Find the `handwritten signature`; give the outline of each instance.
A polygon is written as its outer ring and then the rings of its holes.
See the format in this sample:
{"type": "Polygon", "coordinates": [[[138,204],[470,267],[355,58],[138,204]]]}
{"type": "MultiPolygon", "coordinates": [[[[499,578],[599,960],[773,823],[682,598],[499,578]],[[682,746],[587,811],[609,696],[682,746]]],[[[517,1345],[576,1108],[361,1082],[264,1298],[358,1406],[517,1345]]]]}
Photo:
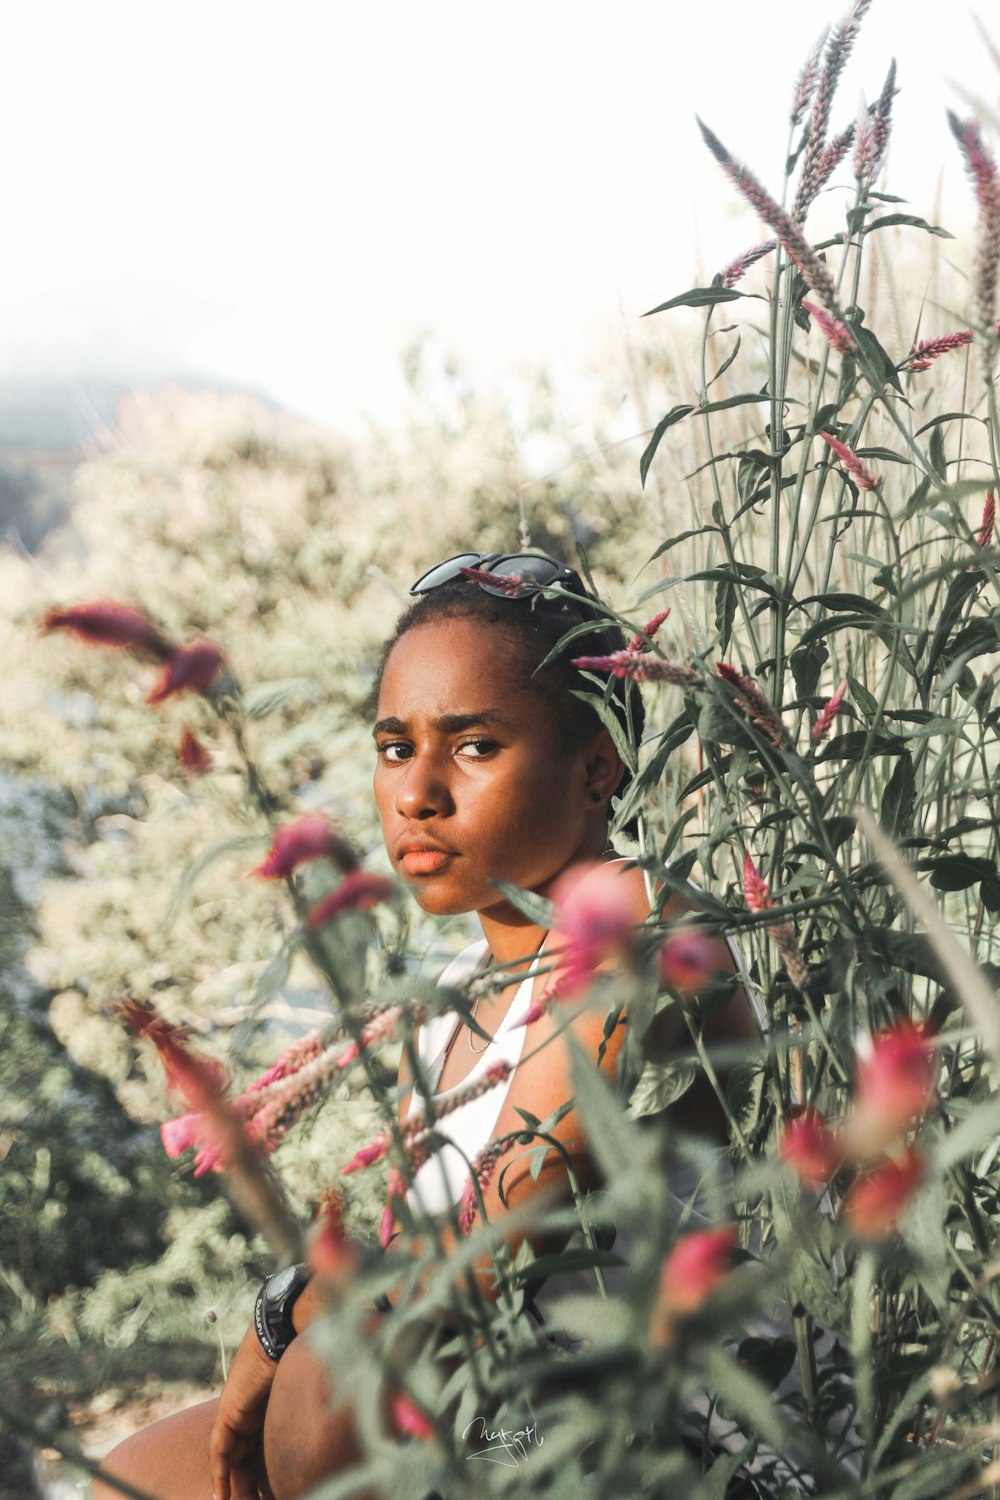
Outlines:
{"type": "Polygon", "coordinates": [[[485,1441],[488,1446],[467,1455],[467,1459],[486,1459],[504,1466],[517,1467],[520,1458],[526,1458],[526,1444],[533,1441],[540,1447],[545,1439],[536,1435],[535,1424],[512,1433],[502,1428],[498,1431],[489,1431],[485,1417],[476,1416],[463,1432],[463,1438],[479,1423],[476,1440],[485,1441]]]}

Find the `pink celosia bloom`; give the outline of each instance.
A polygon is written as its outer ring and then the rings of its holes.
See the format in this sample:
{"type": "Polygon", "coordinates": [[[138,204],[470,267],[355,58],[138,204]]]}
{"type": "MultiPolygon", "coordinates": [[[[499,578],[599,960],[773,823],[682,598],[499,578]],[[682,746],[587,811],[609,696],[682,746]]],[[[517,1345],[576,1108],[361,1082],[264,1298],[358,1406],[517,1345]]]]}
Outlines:
{"type": "Polygon", "coordinates": [[[464,1188],[458,1204],[459,1228],[463,1234],[470,1234],[478,1212],[478,1201],[475,1190],[474,1179],[478,1184],[480,1192],[485,1194],[501,1156],[507,1152],[511,1143],[503,1141],[493,1141],[478,1153],[472,1164],[474,1178],[470,1177],[464,1188]]]}
{"type": "Polygon", "coordinates": [[[779,1157],[793,1166],[802,1180],[810,1185],[819,1186],[825,1184],[838,1169],[842,1160],[843,1152],[837,1137],[829,1128],[822,1114],[814,1109],[806,1109],[789,1119],[779,1141],[779,1157]]]}
{"type": "Polygon", "coordinates": [[[778,713],[753,677],[741,673],[730,663],[719,661],[716,666],[719,676],[737,689],[738,695],[734,702],[747,713],[751,720],[775,746],[781,748],[788,744],[788,736],[778,713]]]}
{"type": "Polygon", "coordinates": [[[901,365],[900,369],[913,373],[925,370],[941,355],[953,349],[973,343],[974,335],[972,330],[962,330],[954,333],[927,340],[923,340],[913,345],[906,359],[901,365]]]}
{"type": "Polygon", "coordinates": [[[361,1047],[368,1047],[377,1042],[384,1040],[392,1035],[401,1012],[401,1006],[391,1006],[382,1012],[362,1029],[360,1043],[352,1041],[346,1045],[337,1060],[337,1068],[341,1069],[357,1058],[360,1054],[361,1047]]]}
{"type": "Polygon", "coordinates": [[[729,289],[735,286],[742,278],[748,269],[759,260],[776,249],[777,241],[773,239],[761,243],[744,252],[728,265],[721,274],[722,287],[729,289]]]}
{"type": "Polygon", "coordinates": [[[807,300],[803,299],[802,306],[811,316],[823,332],[832,348],[842,354],[850,355],[855,352],[857,345],[853,334],[847,325],[807,300]]]}
{"type": "Polygon", "coordinates": [[[822,739],[830,730],[842,705],[847,687],[847,680],[843,679],[820,713],[811,731],[811,738],[815,741],[822,739]]]}
{"type": "Polygon", "coordinates": [[[161,1127],[161,1137],[166,1153],[173,1158],[193,1146],[199,1146],[194,1174],[199,1176],[210,1170],[223,1170],[226,1164],[223,1136],[233,1129],[242,1128],[235,1113],[224,1098],[225,1072],[219,1063],[198,1056],[188,1050],[180,1030],[157,1015],[153,1008],[130,1000],[122,1009],[122,1016],[130,1031],[153,1042],[166,1072],[168,1087],[180,1093],[193,1110],[185,1116],[165,1122],[161,1127]]]}
{"type": "Polygon", "coordinates": [[[86,643],[124,648],[165,661],[175,648],[137,607],[115,601],[99,600],[64,608],[53,608],[42,618],[41,629],[46,633],[58,630],[65,630],[86,643]]]}
{"type": "Polygon", "coordinates": [[[146,702],[154,706],[181,692],[190,690],[206,695],[223,666],[224,657],[221,649],[213,641],[192,641],[184,646],[173,649],[158,681],[147,695],[146,702]]]}
{"type": "Polygon", "coordinates": [[[348,1163],[341,1167],[341,1174],[345,1175],[370,1165],[385,1155],[389,1144],[389,1136],[382,1131],[368,1144],[358,1150],[355,1155],[348,1163]]]}
{"type": "Polygon", "coordinates": [[[310,929],[317,929],[340,912],[351,909],[371,910],[375,905],[392,898],[395,893],[393,882],[385,877],[365,870],[357,869],[345,875],[339,886],[325,897],[310,913],[306,923],[310,929]]]}
{"type": "Polygon", "coordinates": [[[190,728],[185,726],[181,735],[177,751],[179,763],[189,776],[202,776],[212,769],[213,759],[211,755],[199,741],[190,728]]]}
{"type": "Polygon", "coordinates": [[[642,652],[648,650],[648,642],[646,638],[652,639],[660,627],[670,615],[670,607],[667,608],[655,615],[643,628],[642,632],[634,636],[629,642],[626,648],[627,652],[642,652]]]}
{"type": "Polygon", "coordinates": [[[401,1432],[423,1440],[431,1439],[435,1433],[435,1427],[407,1396],[401,1394],[393,1397],[391,1407],[394,1420],[401,1432]]]}
{"type": "Polygon", "coordinates": [[[991,489],[988,493],[984,506],[977,541],[981,550],[989,547],[993,537],[996,511],[995,492],[991,489]]]}
{"type": "Polygon", "coordinates": [[[653,656],[650,652],[628,648],[603,656],[591,656],[572,659],[572,664],[583,670],[606,671],[619,678],[630,678],[636,681],[661,681],[684,687],[698,686],[702,680],[695,671],[676,662],[653,656]]]}
{"type": "Polygon", "coordinates": [[[301,864],[330,856],[334,852],[336,835],[325,815],[317,813],[305,815],[275,832],[271,849],[263,862],[249,873],[265,878],[287,878],[301,864]]]}
{"type": "Polygon", "coordinates": [[[532,588],[541,587],[537,583],[518,574],[504,575],[496,574],[484,569],[463,567],[459,570],[464,576],[474,582],[487,585],[513,597],[532,588]]]}
{"type": "Polygon", "coordinates": [[[585,989],[600,962],[625,950],[635,922],[634,902],[628,882],[621,879],[617,868],[600,861],[590,861],[576,865],[559,877],[550,894],[554,910],[553,930],[563,940],[559,952],[559,965],[563,996],[585,989]]]}
{"type": "Polygon", "coordinates": [[[889,1160],[857,1179],[849,1189],[845,1197],[842,1210],[845,1223],[855,1235],[862,1239],[877,1240],[885,1238],[895,1230],[898,1221],[920,1182],[924,1172],[924,1158],[911,1147],[900,1162],[889,1160]]]}
{"type": "Polygon", "coordinates": [[[350,1278],[361,1263],[358,1249],[346,1233],[343,1224],[343,1199],[335,1187],[326,1193],[319,1213],[317,1230],[309,1246],[308,1259],[313,1271],[325,1281],[342,1284],[350,1278]]]}
{"type": "Polygon", "coordinates": [[[658,1296],[651,1315],[651,1341],[661,1347],[672,1340],[676,1320],[698,1311],[730,1271],[738,1237],[736,1227],[729,1227],[692,1233],[680,1238],[661,1266],[658,1296]]]}
{"type": "Polygon", "coordinates": [[[744,859],[743,876],[744,898],[747,906],[751,911],[758,912],[771,908],[773,904],[769,885],[759,873],[752,857],[748,853],[744,859]]]}
{"type": "Polygon", "coordinates": [[[870,471],[854,451],[827,432],[821,430],[819,435],[838,456],[846,469],[855,479],[860,489],[869,490],[876,488],[879,482],[879,477],[870,471]]]}
{"type": "Polygon", "coordinates": [[[708,936],[695,930],[690,930],[677,933],[667,938],[659,953],[659,970],[661,983],[683,995],[695,994],[713,979],[718,969],[716,946],[708,936]]]}
{"type": "Polygon", "coordinates": [[[933,1099],[937,1066],[935,1055],[922,1029],[906,1020],[858,1044],[854,1110],[844,1132],[845,1145],[854,1155],[872,1157],[913,1124],[933,1099]]]}

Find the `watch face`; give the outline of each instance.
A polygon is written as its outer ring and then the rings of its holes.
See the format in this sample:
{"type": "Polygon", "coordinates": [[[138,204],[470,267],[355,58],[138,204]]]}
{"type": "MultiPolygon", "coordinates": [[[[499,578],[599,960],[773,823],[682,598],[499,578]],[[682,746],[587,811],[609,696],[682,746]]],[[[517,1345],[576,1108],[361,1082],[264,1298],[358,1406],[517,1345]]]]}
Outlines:
{"type": "Polygon", "coordinates": [[[279,1272],[268,1282],[266,1294],[267,1302],[278,1303],[291,1286],[298,1269],[295,1264],[279,1272]]]}

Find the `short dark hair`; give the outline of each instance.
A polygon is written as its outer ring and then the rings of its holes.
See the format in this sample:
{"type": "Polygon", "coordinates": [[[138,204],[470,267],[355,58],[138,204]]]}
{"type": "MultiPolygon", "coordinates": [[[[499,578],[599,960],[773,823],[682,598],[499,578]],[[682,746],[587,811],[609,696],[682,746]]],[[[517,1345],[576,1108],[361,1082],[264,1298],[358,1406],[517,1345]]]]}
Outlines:
{"type": "MultiPolygon", "coordinates": [[[[461,577],[418,597],[402,613],[381,652],[371,692],[364,707],[374,716],[385,667],[391,651],[404,634],[419,625],[445,619],[472,618],[505,630],[518,644],[529,687],[556,701],[562,747],[571,753],[582,746],[604,726],[593,705],[573,695],[577,691],[600,691],[571,663],[574,656],[606,655],[624,648],[627,640],[619,625],[603,616],[589,595],[547,599],[539,593],[529,599],[503,598],[488,593],[471,580],[461,577]],[[539,672],[539,666],[568,631],[592,621],[592,628],[581,632],[539,672]]],[[[641,741],[646,716],[638,684],[627,679],[611,678],[610,700],[627,735],[630,714],[635,746],[641,741]]],[[[633,778],[627,764],[616,791],[621,796],[633,778]]],[[[634,818],[622,830],[633,838],[638,834],[634,818]]]]}

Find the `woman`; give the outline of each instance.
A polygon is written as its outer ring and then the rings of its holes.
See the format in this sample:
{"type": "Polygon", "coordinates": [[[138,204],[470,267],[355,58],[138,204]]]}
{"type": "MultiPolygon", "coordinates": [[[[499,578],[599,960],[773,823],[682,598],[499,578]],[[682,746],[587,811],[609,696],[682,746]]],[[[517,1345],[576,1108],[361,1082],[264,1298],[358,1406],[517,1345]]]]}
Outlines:
{"type": "MultiPolygon", "coordinates": [[[[611,734],[588,704],[572,695],[582,681],[569,656],[615,650],[625,643],[620,631],[603,626],[575,572],[536,553],[505,557],[468,553],[434,567],[410,589],[417,596],[385,648],[377,679],[375,794],[384,838],[393,865],[425,912],[441,915],[476,912],[485,942],[473,956],[510,971],[513,981],[478,1002],[474,1020],[499,1046],[501,1033],[525,1058],[504,1087],[481,1096],[476,1116],[447,1118],[470,1159],[489,1139],[524,1129],[520,1107],[543,1119],[572,1097],[569,1049],[557,1006],[526,1028],[511,1025],[561,972],[535,975],[531,967],[548,934],[501,895],[498,879],[547,897],[568,870],[618,858],[608,840],[610,800],[627,775],[611,734]],[[539,671],[540,666],[566,631],[590,621],[594,627],[539,671]]],[[[267,1495],[290,1500],[325,1476],[359,1461],[360,1452],[347,1391],[330,1390],[327,1373],[297,1334],[323,1310],[316,1287],[290,1281],[295,1303],[276,1306],[270,1356],[252,1325],[238,1351],[221,1396],[132,1437],[107,1458],[106,1470],[165,1500],[214,1495],[220,1500],[267,1495]]],[[[463,1083],[475,1068],[484,1039],[452,1017],[439,1018],[418,1039],[436,1098],[463,1083]]],[[[539,1192],[550,1202],[572,1201],[563,1157],[553,1148],[535,1179],[523,1157],[504,1174],[505,1209],[496,1172],[483,1193],[488,1218],[496,1225],[539,1192]]],[[[416,1176],[409,1203],[436,1214],[458,1195],[465,1173],[442,1180],[440,1163],[432,1157],[416,1176]]],[[[553,1127],[585,1192],[600,1182],[575,1109],[553,1127]]],[[[739,989],[705,1029],[710,1039],[758,1035],[746,998],[739,989]]],[[[650,913],[642,873],[619,860],[616,877],[635,925],[650,913]]],[[[685,1126],[725,1134],[712,1096],[691,1091],[684,1099],[685,1126]]],[[[566,1029],[597,1062],[604,1017],[594,1008],[577,1013],[566,1029]]],[[[622,1016],[603,1051],[599,1069],[613,1082],[625,1031],[622,1016]]],[[[412,1077],[404,1057],[399,1076],[401,1118],[424,1102],[411,1099],[412,1077]]],[[[619,707],[632,692],[630,710],[641,733],[641,705],[635,685],[616,683],[619,707]]],[[[484,1296],[497,1297],[489,1261],[474,1270],[484,1296]]],[[[538,1253],[563,1247],[567,1237],[528,1235],[538,1253]]],[[[733,972],[732,954],[720,940],[716,955],[719,970],[733,972]]],[[[674,897],[665,915],[679,915],[685,905],[674,897]]],[[[446,1250],[455,1242],[445,1223],[440,1232],[446,1250]]],[[[264,1343],[268,1343],[268,1302],[263,1301],[264,1343]]],[[[391,1431],[394,1425],[387,1397],[382,1415],[391,1431]]],[[[98,1485],[94,1500],[110,1500],[111,1491],[98,1485]]],[[[371,1332],[389,1312],[371,1313],[371,1332]]],[[[505,1235],[515,1253],[522,1234],[505,1235]]]]}

